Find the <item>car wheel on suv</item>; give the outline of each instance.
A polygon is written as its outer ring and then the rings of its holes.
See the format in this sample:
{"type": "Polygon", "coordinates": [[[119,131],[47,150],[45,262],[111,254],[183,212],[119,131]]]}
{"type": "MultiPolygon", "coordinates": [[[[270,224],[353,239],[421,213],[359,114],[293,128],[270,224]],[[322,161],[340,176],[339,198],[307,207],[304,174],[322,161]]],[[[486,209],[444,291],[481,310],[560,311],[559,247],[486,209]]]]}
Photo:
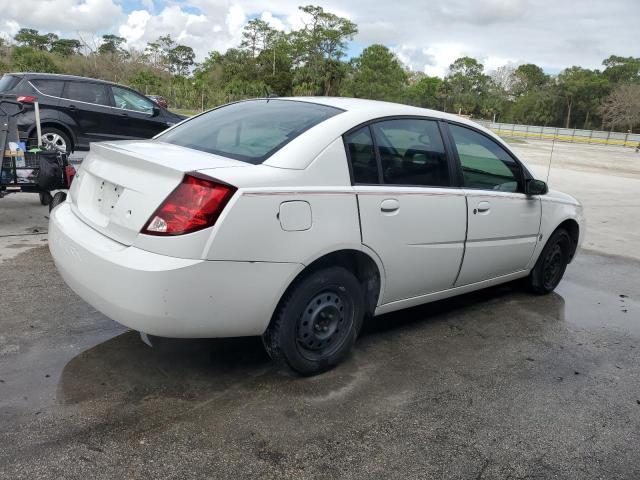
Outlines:
{"type": "Polygon", "coordinates": [[[46,126],[42,128],[41,137],[42,147],[47,150],[57,150],[63,152],[69,152],[73,151],[73,147],[71,141],[66,133],[56,128],[46,126]]]}

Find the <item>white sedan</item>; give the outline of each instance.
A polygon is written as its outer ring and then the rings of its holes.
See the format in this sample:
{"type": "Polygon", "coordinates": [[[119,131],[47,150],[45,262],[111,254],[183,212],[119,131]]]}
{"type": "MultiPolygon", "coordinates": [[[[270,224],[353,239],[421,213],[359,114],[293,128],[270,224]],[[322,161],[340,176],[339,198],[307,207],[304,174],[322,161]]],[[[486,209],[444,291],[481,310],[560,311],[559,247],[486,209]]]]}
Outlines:
{"type": "Polygon", "coordinates": [[[223,106],[182,122],[151,140],[93,144],[74,181],[68,199],[51,212],[49,247],[61,275],[75,292],[101,312],[124,325],[147,334],[170,337],[220,337],[261,335],[269,355],[300,374],[316,374],[337,364],[349,353],[366,318],[525,277],[535,293],[550,293],[558,284],[584,236],[582,205],[569,195],[548,190],[545,182],[536,179],[500,138],[474,123],[454,115],[397,104],[356,99],[304,97],[242,101],[223,106]]]}

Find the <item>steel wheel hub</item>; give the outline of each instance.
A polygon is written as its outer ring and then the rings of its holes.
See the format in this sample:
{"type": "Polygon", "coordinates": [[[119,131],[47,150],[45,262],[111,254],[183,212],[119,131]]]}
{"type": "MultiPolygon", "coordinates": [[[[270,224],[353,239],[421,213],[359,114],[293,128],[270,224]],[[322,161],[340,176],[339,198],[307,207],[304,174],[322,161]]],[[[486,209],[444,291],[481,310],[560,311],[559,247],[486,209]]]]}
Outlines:
{"type": "Polygon", "coordinates": [[[298,324],[297,339],[300,348],[306,351],[318,354],[322,354],[338,346],[348,331],[345,321],[345,307],[340,296],[333,292],[322,292],[314,297],[306,306],[298,324]]]}
{"type": "Polygon", "coordinates": [[[556,244],[547,257],[544,262],[543,277],[544,284],[548,287],[554,286],[554,284],[557,280],[562,268],[563,258],[563,253],[560,245],[556,244]]]}

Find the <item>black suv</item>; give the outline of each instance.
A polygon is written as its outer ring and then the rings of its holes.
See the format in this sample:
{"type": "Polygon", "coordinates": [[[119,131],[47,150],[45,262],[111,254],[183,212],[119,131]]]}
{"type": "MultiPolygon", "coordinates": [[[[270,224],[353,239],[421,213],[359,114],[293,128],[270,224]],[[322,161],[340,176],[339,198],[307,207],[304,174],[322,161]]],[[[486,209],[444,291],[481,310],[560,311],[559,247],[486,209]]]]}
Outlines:
{"type": "Polygon", "coordinates": [[[37,99],[39,105],[41,124],[42,142],[45,147],[71,152],[75,150],[88,150],[90,142],[123,139],[150,138],[185,118],[170,112],[146,97],[127,87],[109,82],[76,76],[32,73],[9,73],[0,78],[0,98],[16,99],[25,105],[24,111],[16,117],[20,138],[32,145],[37,143],[35,115],[33,104],[37,99]]]}

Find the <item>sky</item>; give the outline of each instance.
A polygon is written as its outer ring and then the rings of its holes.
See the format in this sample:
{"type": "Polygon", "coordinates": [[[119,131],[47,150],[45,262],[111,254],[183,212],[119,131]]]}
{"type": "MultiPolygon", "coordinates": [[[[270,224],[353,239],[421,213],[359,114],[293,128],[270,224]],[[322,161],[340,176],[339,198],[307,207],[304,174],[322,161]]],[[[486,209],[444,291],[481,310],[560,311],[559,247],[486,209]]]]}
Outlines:
{"type": "Polygon", "coordinates": [[[87,42],[97,43],[102,34],[113,33],[126,38],[129,46],[143,49],[146,43],[166,34],[195,50],[198,60],[204,59],[210,50],[224,51],[239,44],[243,25],[252,18],[262,18],[278,29],[287,31],[303,26],[304,18],[296,7],[310,3],[321,6],[326,10],[348,18],[358,25],[359,33],[349,45],[348,56],[355,56],[371,43],[381,43],[389,47],[411,68],[431,75],[444,76],[449,65],[458,57],[468,55],[480,60],[488,72],[502,65],[536,63],[552,74],[574,64],[588,68],[601,68],[602,60],[612,54],[640,57],[640,0],[569,1],[565,0],[340,0],[333,1],[251,0],[0,0],[0,36],[8,38],[24,27],[55,33],[62,37],[82,38],[87,42]]]}

